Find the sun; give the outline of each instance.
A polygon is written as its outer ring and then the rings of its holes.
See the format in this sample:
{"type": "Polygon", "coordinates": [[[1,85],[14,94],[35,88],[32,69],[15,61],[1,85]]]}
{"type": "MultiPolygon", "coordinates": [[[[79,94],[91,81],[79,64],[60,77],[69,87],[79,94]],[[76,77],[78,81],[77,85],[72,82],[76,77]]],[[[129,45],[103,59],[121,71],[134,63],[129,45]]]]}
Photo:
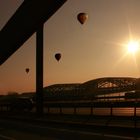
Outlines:
{"type": "Polygon", "coordinates": [[[134,54],[135,53],[139,50],[140,46],[138,41],[131,41],[127,44],[127,48],[129,53],[133,53],[134,54]]]}

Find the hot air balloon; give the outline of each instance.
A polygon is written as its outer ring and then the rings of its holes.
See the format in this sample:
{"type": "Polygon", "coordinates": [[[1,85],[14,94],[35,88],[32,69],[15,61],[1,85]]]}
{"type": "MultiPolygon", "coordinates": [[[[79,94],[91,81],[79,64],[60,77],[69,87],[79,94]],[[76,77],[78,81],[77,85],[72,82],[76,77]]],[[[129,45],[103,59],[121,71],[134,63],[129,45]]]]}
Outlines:
{"type": "Polygon", "coordinates": [[[25,69],[26,73],[28,73],[30,69],[28,68],[25,69]]]}
{"type": "Polygon", "coordinates": [[[60,60],[61,56],[61,54],[60,53],[56,53],[55,56],[55,58],[58,62],[60,60]]]}
{"type": "Polygon", "coordinates": [[[88,19],[88,15],[85,13],[79,13],[77,16],[78,21],[82,24],[84,24],[87,19],[88,19]]]}

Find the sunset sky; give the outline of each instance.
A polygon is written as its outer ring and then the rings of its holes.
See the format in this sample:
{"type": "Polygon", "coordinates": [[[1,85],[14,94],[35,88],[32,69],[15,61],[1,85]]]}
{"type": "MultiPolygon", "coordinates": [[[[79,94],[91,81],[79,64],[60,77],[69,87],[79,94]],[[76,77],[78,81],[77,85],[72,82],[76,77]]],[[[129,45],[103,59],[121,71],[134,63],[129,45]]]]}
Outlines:
{"type": "MultiPolygon", "coordinates": [[[[129,41],[135,41],[140,42],[140,0],[69,0],[44,24],[44,87],[50,85],[58,83],[80,83],[97,78],[106,77],[134,77],[138,78],[140,74],[140,50],[138,49],[136,53],[128,52],[127,45],[129,41]],[[84,12],[88,14],[88,19],[83,26],[78,22],[77,17],[77,13],[84,12]],[[53,56],[59,51],[62,55],[61,61],[57,62],[53,56]]],[[[31,38],[24,43],[17,52],[12,55],[5,63],[0,66],[0,94],[15,91],[20,93],[30,91],[35,91],[35,48],[36,44],[35,39],[36,33],[31,38]],[[26,68],[30,68],[28,75],[25,71],[26,68]]],[[[23,0],[0,0],[0,28],[1,30],[8,20],[14,13],[18,7],[22,4],[23,0]]]]}

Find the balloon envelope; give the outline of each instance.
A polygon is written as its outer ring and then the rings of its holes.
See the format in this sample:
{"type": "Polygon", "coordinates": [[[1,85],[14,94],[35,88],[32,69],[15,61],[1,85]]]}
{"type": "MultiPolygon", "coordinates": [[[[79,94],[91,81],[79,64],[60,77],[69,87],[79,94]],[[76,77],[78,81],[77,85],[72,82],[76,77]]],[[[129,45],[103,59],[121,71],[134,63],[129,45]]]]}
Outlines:
{"type": "Polygon", "coordinates": [[[84,24],[87,19],[88,19],[88,15],[85,13],[79,13],[77,16],[78,21],[82,24],[84,24]]]}
{"type": "Polygon", "coordinates": [[[61,54],[60,53],[56,53],[55,56],[55,58],[58,62],[60,60],[61,56],[61,54]]]}
{"type": "Polygon", "coordinates": [[[27,68],[25,70],[27,74],[29,72],[29,68],[27,68]]]}

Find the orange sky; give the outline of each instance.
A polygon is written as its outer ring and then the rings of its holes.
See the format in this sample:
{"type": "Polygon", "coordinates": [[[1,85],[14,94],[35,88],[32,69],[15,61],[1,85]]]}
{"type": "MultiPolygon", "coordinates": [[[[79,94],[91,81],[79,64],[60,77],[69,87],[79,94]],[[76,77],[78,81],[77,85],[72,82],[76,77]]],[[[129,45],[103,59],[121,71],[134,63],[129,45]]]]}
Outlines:
{"type": "MultiPolygon", "coordinates": [[[[74,83],[78,82],[82,83],[89,80],[102,77],[122,76],[139,77],[140,73],[140,52],[133,56],[130,54],[126,54],[126,50],[123,44],[126,44],[130,39],[130,37],[136,40],[140,40],[140,17],[139,19],[140,11],[140,0],[73,0],[69,0],[45,23],[44,34],[44,86],[45,86],[57,83],[74,83]],[[88,13],[89,18],[83,26],[77,20],[77,13],[84,12],[88,13]],[[60,52],[62,55],[60,62],[57,62],[54,57],[55,52],[60,52]]],[[[10,91],[24,92],[25,91],[34,91],[35,89],[35,33],[27,42],[2,65],[0,67],[0,93],[6,93],[10,91]],[[28,74],[24,71],[26,67],[30,68],[30,72],[28,74]]],[[[12,15],[18,7],[24,0],[0,0],[0,28],[2,28],[7,21],[12,15]]]]}

